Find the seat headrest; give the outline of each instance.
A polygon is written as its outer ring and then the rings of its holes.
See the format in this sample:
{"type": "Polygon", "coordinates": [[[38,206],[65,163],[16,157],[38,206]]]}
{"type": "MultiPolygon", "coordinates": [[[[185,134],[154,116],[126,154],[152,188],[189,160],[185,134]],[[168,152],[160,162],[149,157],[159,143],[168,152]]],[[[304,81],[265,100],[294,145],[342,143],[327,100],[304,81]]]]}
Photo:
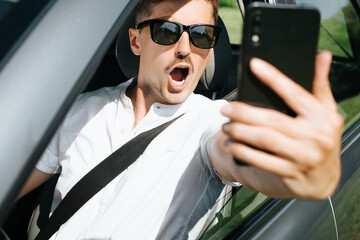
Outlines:
{"type": "MultiPolygon", "coordinates": [[[[221,89],[226,83],[229,70],[232,58],[232,50],[227,32],[223,22],[219,17],[217,24],[222,28],[220,36],[216,45],[210,61],[200,79],[196,90],[205,91],[215,91],[221,89]]],[[[129,40],[128,29],[134,27],[135,17],[133,12],[128,18],[119,31],[116,44],[116,57],[121,70],[127,78],[131,78],[138,75],[139,63],[139,56],[134,55],[131,50],[129,40]]]]}
{"type": "Polygon", "coordinates": [[[212,54],[211,59],[206,68],[199,81],[198,85],[196,89],[203,91],[216,91],[222,89],[227,82],[229,72],[232,60],[232,51],[230,42],[228,34],[224,24],[221,18],[219,16],[217,24],[222,29],[217,43],[212,54]]]}
{"type": "Polygon", "coordinates": [[[117,61],[121,70],[127,78],[131,78],[138,75],[139,63],[139,61],[140,57],[135,55],[134,55],[131,49],[129,39],[129,29],[134,27],[135,20],[135,16],[133,11],[123,24],[119,31],[117,38],[115,50],[117,61]]]}

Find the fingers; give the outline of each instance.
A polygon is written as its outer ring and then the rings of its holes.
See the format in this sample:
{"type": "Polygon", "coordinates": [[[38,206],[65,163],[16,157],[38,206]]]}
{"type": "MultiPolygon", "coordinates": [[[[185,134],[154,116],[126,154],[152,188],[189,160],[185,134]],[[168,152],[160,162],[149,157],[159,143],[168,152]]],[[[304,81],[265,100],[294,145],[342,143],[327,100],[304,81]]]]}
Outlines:
{"type": "Polygon", "coordinates": [[[336,105],[331,89],[330,83],[328,79],[329,74],[331,65],[332,58],[332,54],[331,53],[327,51],[323,51],[316,56],[315,69],[313,88],[313,93],[316,98],[325,105],[332,110],[336,110],[336,105]]]}
{"type": "Polygon", "coordinates": [[[296,122],[296,119],[272,109],[266,109],[259,107],[255,107],[244,103],[238,102],[233,102],[221,108],[222,114],[231,119],[232,122],[236,122],[256,126],[260,126],[264,127],[271,128],[280,132],[287,136],[295,138],[296,137],[300,137],[306,134],[299,126],[300,123],[296,122]]]}
{"type": "Polygon", "coordinates": [[[229,142],[228,145],[229,150],[239,159],[244,162],[254,167],[285,177],[290,178],[295,178],[298,171],[293,163],[283,159],[280,157],[255,149],[244,144],[239,143],[229,142]]]}
{"type": "Polygon", "coordinates": [[[313,164],[317,162],[317,159],[321,159],[321,152],[331,151],[338,143],[339,136],[341,136],[342,123],[341,118],[337,112],[333,114],[327,114],[318,119],[293,118],[274,110],[255,107],[239,102],[234,102],[225,106],[222,110],[223,114],[231,120],[228,124],[224,125],[223,130],[226,135],[233,141],[247,144],[287,159],[292,162],[298,163],[300,168],[311,168],[313,164]]]}
{"type": "MultiPolygon", "coordinates": [[[[255,151],[260,151],[282,159],[297,165],[299,171],[303,171],[313,167],[324,158],[322,152],[330,151],[338,145],[330,140],[335,137],[326,135],[330,138],[319,136],[316,133],[309,136],[298,138],[289,137],[271,128],[254,126],[238,123],[228,123],[223,126],[223,131],[233,143],[245,144],[255,151]],[[302,140],[306,138],[306,142],[302,140]]],[[[233,153],[236,158],[242,160],[242,153],[238,151],[233,153]]],[[[247,163],[253,165],[252,161],[256,161],[258,159],[248,159],[247,163]]]]}
{"type": "Polygon", "coordinates": [[[223,125],[223,130],[232,140],[249,145],[261,150],[266,151],[285,158],[292,158],[294,154],[297,156],[302,155],[298,151],[297,142],[292,138],[286,136],[277,131],[270,128],[265,127],[261,127],[251,126],[243,124],[237,123],[232,123],[223,125]],[[292,149],[292,154],[289,154],[289,149],[292,149]]]}

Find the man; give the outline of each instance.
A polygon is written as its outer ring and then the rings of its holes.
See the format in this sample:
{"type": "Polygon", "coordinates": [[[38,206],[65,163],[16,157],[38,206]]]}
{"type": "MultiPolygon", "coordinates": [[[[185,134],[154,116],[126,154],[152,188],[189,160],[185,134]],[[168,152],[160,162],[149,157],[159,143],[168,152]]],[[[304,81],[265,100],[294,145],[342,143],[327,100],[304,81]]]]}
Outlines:
{"type": "Polygon", "coordinates": [[[51,239],[187,239],[190,233],[195,237],[198,231],[194,226],[210,210],[223,187],[223,183],[238,185],[239,183],[273,197],[282,198],[297,197],[315,199],[323,199],[334,192],[340,176],[340,162],[339,158],[342,122],[331,94],[328,78],[331,56],[327,51],[317,55],[313,94],[308,93],[266,62],[254,58],[249,65],[255,75],[272,89],[298,114],[293,118],[273,110],[257,108],[238,102],[212,101],[192,93],[211,56],[216,30],[214,26],[217,16],[218,1],[204,0],[183,1],[175,0],[145,0],[140,2],[136,16],[136,28],[129,30],[130,43],[133,53],[140,56],[139,76],[113,88],[106,88],[82,95],[67,116],[24,188],[20,196],[34,188],[57,172],[61,172],[55,191],[53,210],[77,181],[111,153],[136,135],[183,114],[151,143],[140,158],[91,199],[53,235],[51,239]],[[197,31],[206,30],[208,40],[196,36],[197,31]],[[183,31],[170,36],[165,31],[170,29],[183,31]],[[240,166],[234,162],[234,157],[250,165],[240,166]],[[198,29],[193,29],[195,24],[204,24],[198,29]]]}

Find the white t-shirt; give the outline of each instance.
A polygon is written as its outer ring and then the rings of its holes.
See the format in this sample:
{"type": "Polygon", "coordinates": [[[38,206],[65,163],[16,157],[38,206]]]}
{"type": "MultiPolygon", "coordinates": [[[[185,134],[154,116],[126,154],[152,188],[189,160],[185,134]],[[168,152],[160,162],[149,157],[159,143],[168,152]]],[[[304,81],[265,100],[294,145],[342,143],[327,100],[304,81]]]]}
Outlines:
{"type": "Polygon", "coordinates": [[[36,167],[43,172],[50,173],[61,172],[55,191],[52,212],[76,182],[99,163],[125,143],[140,133],[153,128],[178,116],[184,114],[155,138],[136,162],[118,176],[90,200],[53,235],[51,239],[187,239],[189,233],[200,219],[211,209],[224,186],[212,167],[208,152],[209,142],[214,133],[228,120],[220,114],[220,108],[226,104],[224,100],[212,101],[200,95],[191,94],[185,102],[177,105],[166,105],[154,103],[144,119],[132,130],[134,119],[132,103],[125,93],[132,79],[115,87],[109,87],[81,95],[70,111],[40,160],[36,167]]]}

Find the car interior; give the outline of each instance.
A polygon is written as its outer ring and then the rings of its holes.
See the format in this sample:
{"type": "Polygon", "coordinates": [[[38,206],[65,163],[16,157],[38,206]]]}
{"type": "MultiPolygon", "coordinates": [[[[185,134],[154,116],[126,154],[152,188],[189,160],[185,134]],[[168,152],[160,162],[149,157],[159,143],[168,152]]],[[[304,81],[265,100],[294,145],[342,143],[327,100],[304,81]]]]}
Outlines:
{"type": "MultiPolygon", "coordinates": [[[[137,75],[139,63],[139,57],[134,55],[131,50],[128,39],[128,29],[134,26],[134,14],[132,13],[123,24],[116,38],[111,45],[98,68],[83,92],[93,91],[102,87],[109,86],[115,86],[137,75]]],[[[53,190],[57,182],[58,175],[56,175],[42,186],[25,196],[16,203],[14,209],[9,215],[3,226],[10,239],[23,239],[27,237],[30,239],[34,238],[45,223],[49,214],[51,205],[53,190]]],[[[201,77],[198,85],[195,91],[196,94],[201,94],[211,99],[218,99],[223,98],[232,91],[235,90],[236,82],[235,72],[230,69],[237,69],[231,66],[235,64],[233,60],[238,58],[232,55],[232,49],[226,28],[220,16],[216,24],[222,28],[221,33],[212,55],[211,60],[201,77]],[[235,87],[231,89],[230,85],[235,87]]],[[[227,98],[228,100],[235,95],[231,93],[227,98]]]]}

